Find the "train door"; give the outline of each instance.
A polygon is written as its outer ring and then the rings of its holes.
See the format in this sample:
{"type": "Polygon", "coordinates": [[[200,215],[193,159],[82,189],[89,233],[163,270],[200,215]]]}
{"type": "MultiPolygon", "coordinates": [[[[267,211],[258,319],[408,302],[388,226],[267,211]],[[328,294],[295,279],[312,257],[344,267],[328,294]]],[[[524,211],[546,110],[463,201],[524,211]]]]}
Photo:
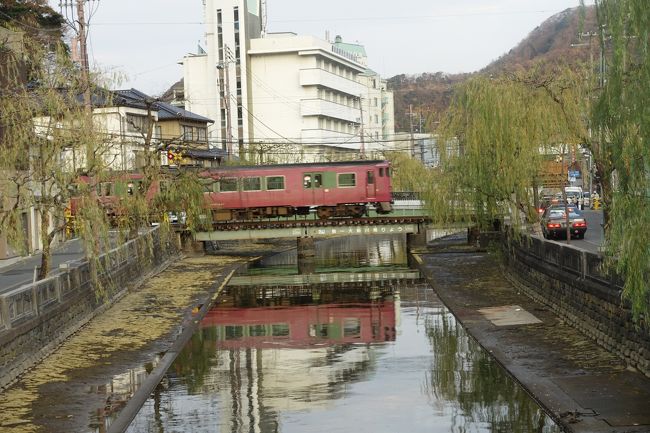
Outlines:
{"type": "Polygon", "coordinates": [[[303,174],[303,197],[308,200],[310,205],[319,205],[324,204],[324,201],[323,172],[311,172],[303,174]]]}
{"type": "Polygon", "coordinates": [[[374,170],[367,170],[366,180],[367,198],[372,199],[376,198],[376,183],[375,174],[374,170]]]}

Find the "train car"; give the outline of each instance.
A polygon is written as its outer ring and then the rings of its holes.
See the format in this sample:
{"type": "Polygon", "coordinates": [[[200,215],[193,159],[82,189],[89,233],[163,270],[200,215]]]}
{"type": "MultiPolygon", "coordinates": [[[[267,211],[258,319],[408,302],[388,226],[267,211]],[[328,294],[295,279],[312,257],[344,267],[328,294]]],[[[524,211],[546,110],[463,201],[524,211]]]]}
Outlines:
{"type": "Polygon", "coordinates": [[[349,161],[343,162],[291,164],[261,166],[243,166],[221,167],[201,174],[213,182],[207,182],[206,206],[211,210],[214,221],[248,220],[260,218],[285,217],[296,215],[308,215],[313,209],[319,218],[324,219],[342,217],[360,217],[367,213],[369,205],[381,214],[392,212],[391,197],[391,169],[388,161],[349,161]]]}
{"type": "MultiPolygon", "coordinates": [[[[143,175],[139,173],[120,173],[114,177],[100,180],[84,175],[78,177],[77,183],[71,187],[78,188],[83,184],[91,188],[90,196],[98,202],[105,211],[108,217],[113,219],[120,216],[125,212],[122,208],[122,201],[124,197],[130,196],[142,190],[143,175]]],[[[81,198],[76,195],[72,195],[70,202],[70,211],[72,216],[76,216],[81,205],[81,198]]],[[[156,180],[148,189],[145,196],[148,201],[152,200],[158,192],[158,183],[156,180]]]]}

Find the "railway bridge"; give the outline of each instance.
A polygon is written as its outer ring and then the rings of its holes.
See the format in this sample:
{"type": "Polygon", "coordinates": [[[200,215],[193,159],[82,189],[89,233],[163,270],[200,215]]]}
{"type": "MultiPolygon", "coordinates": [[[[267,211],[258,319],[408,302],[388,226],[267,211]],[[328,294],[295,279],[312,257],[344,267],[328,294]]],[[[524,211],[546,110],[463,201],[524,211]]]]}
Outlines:
{"type": "Polygon", "coordinates": [[[298,268],[301,273],[311,273],[313,258],[315,254],[314,239],[342,236],[365,236],[393,234],[406,236],[408,250],[426,245],[427,240],[441,237],[459,230],[453,227],[438,228],[432,227],[430,218],[426,216],[420,207],[411,206],[410,208],[397,209],[389,216],[372,215],[362,218],[344,218],[320,219],[314,217],[232,222],[214,222],[211,231],[197,232],[192,236],[181,228],[177,227],[180,245],[187,250],[204,249],[207,242],[243,240],[290,238],[297,238],[298,268]]]}

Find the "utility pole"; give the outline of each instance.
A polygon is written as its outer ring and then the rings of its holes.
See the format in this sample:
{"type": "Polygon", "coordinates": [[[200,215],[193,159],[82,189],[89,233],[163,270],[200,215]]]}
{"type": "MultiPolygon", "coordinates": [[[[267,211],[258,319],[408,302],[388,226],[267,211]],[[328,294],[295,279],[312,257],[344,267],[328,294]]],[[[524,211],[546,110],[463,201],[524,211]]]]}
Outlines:
{"type": "Polygon", "coordinates": [[[411,155],[415,157],[415,147],[414,138],[413,123],[412,104],[409,104],[409,117],[410,133],[411,151],[411,155]]]}
{"type": "Polygon", "coordinates": [[[89,0],[76,0],[76,3],[71,0],[62,0],[59,5],[68,25],[76,35],[72,40],[72,49],[73,59],[78,61],[80,65],[83,90],[84,106],[87,111],[91,111],[90,75],[87,48],[87,26],[84,8],[85,3],[89,0]]]}
{"type": "Polygon", "coordinates": [[[226,143],[228,159],[232,160],[232,140],[231,121],[230,98],[229,62],[230,64],[229,54],[229,50],[227,46],[225,46],[225,59],[217,65],[217,69],[223,70],[224,76],[224,87],[222,97],[222,101],[225,107],[226,129],[226,143]]]}

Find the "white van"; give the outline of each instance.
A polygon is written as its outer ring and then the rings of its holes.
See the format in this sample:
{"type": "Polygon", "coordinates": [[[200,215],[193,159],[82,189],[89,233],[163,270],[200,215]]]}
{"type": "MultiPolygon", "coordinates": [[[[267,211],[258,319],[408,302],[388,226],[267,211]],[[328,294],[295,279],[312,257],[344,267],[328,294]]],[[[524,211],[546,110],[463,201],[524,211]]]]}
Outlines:
{"type": "Polygon", "coordinates": [[[583,201],[583,192],[581,187],[565,187],[565,191],[568,203],[582,203],[583,201]]]}

